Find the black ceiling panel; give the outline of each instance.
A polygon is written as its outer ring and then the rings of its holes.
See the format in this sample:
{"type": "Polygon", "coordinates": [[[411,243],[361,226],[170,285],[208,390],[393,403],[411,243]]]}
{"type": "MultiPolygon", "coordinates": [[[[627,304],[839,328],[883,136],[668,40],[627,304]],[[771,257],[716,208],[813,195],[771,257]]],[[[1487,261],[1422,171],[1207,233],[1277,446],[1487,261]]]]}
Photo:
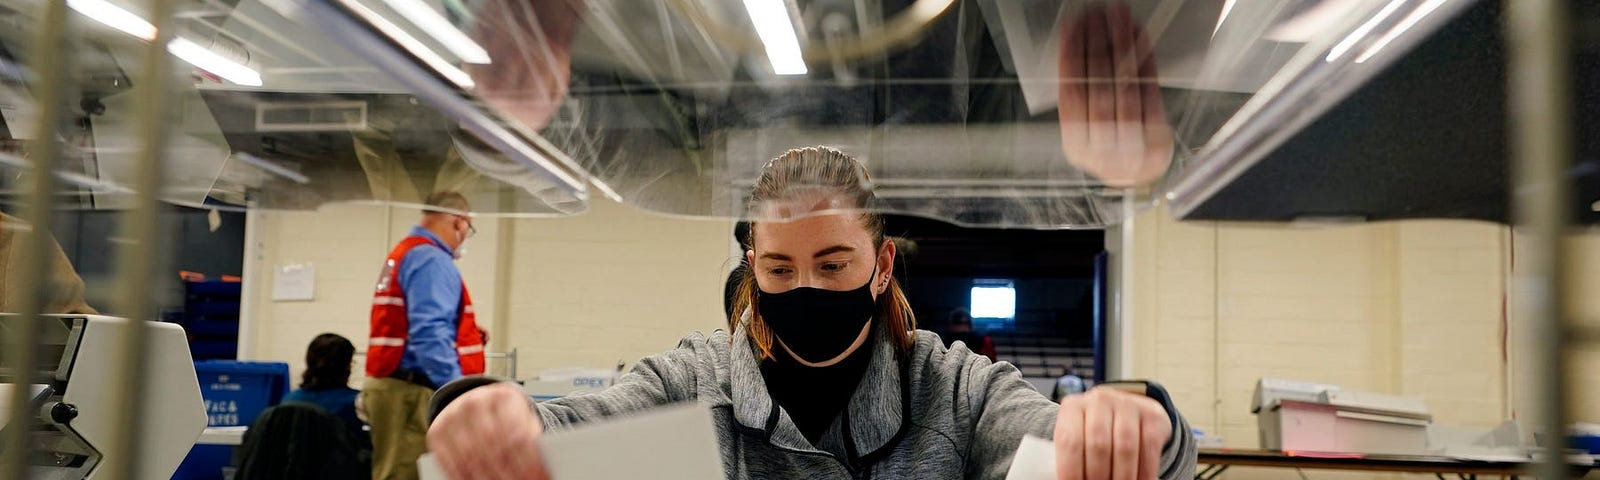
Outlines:
{"type": "MultiPolygon", "coordinates": [[[[1505,52],[1501,1],[1480,1],[1422,44],[1198,206],[1185,219],[1216,220],[1284,221],[1310,217],[1354,217],[1375,220],[1422,218],[1473,219],[1505,223],[1510,220],[1510,177],[1505,52]]],[[[1578,154],[1572,172],[1576,220],[1586,223],[1600,222],[1590,205],[1600,198],[1600,47],[1576,42],[1574,70],[1578,154]]],[[[1589,37],[1582,25],[1595,23],[1579,21],[1578,39],[1589,37]]],[[[1579,18],[1592,17],[1593,10],[1580,10],[1579,18]]]]}

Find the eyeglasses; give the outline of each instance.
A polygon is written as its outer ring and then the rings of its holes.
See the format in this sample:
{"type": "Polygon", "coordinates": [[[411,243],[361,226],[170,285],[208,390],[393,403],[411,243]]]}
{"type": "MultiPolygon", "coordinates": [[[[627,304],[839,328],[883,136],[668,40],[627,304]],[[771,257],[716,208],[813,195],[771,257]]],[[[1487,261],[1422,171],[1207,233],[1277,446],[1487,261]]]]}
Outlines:
{"type": "Polygon", "coordinates": [[[469,228],[467,236],[469,238],[475,236],[477,231],[470,218],[465,216],[458,216],[459,219],[466,220],[469,228]]]}

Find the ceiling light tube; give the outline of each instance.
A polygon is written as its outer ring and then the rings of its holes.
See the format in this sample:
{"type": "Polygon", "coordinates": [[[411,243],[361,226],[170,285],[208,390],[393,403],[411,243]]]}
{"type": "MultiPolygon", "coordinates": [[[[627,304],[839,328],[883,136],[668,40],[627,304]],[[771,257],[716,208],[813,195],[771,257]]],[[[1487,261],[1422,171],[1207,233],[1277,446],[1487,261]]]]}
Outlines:
{"type": "Polygon", "coordinates": [[[255,156],[249,153],[240,151],[234,153],[233,158],[267,172],[289,180],[302,185],[310,184],[310,178],[303,174],[289,169],[281,165],[255,156]]]}
{"type": "Polygon", "coordinates": [[[1402,5],[1407,0],[1392,0],[1383,7],[1378,13],[1358,27],[1332,48],[1325,61],[1332,63],[1354,46],[1354,44],[1369,34],[1374,28],[1402,5]]]}
{"type": "Polygon", "coordinates": [[[803,75],[809,72],[802,56],[797,35],[791,18],[783,0],[744,0],[744,4],[758,35],[764,46],[770,63],[775,73],[779,75],[803,75]]]}
{"type": "Polygon", "coordinates": [[[1393,28],[1375,42],[1354,61],[1358,63],[1362,63],[1374,56],[1396,38],[1419,22],[1423,18],[1444,4],[1446,0],[1429,0],[1414,11],[1393,28]]]}
{"type": "Polygon", "coordinates": [[[202,70],[209,72],[229,81],[241,85],[258,87],[263,85],[262,78],[257,71],[237,62],[224,57],[185,38],[178,37],[172,40],[168,45],[168,51],[179,58],[202,70]]]}
{"type": "Polygon", "coordinates": [[[415,56],[434,71],[459,87],[468,90],[475,88],[475,83],[469,74],[447,61],[435,51],[377,12],[359,2],[347,0],[340,0],[339,4],[349,9],[358,19],[367,23],[382,35],[399,44],[401,48],[415,56]]]}
{"type": "Polygon", "coordinates": [[[475,64],[490,64],[491,60],[486,50],[453,25],[436,11],[419,0],[385,0],[387,4],[412,23],[441,43],[448,50],[466,63],[475,64]]]}
{"type": "MultiPolygon", "coordinates": [[[[204,70],[237,84],[258,87],[263,85],[259,72],[235,61],[226,58],[190,40],[179,37],[172,40],[167,46],[167,50],[174,55],[197,68],[204,70]]],[[[68,7],[91,19],[117,30],[147,41],[153,41],[156,36],[156,29],[150,22],[131,12],[105,0],[67,0],[68,7]]]]}
{"type": "Polygon", "coordinates": [[[67,0],[68,7],[94,20],[117,30],[147,41],[153,40],[156,35],[156,29],[152,24],[141,17],[129,11],[104,0],[67,0]]]}

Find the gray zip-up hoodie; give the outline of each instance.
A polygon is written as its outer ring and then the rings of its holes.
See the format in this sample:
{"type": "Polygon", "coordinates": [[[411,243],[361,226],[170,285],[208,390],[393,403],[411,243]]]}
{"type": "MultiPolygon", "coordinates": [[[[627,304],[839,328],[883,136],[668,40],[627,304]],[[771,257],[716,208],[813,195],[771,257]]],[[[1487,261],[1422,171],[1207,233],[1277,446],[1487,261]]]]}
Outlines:
{"type": "MultiPolygon", "coordinates": [[[[687,337],[674,350],[641,359],[632,371],[601,392],[566,397],[536,404],[545,428],[556,431],[590,420],[692,399],[711,408],[719,437],[724,468],[729,478],[900,479],[1003,478],[1025,433],[1051,439],[1059,406],[1041,394],[1009,363],[994,363],[958,344],[947,350],[934,333],[916,330],[914,346],[904,360],[899,362],[882,329],[874,337],[880,342],[850,403],[814,446],[809,442],[767,392],[752,343],[741,330],[731,335],[719,329],[707,337],[697,332],[687,337]]],[[[1186,421],[1171,411],[1176,427],[1162,454],[1161,479],[1170,480],[1194,478],[1196,449],[1186,421]]]]}

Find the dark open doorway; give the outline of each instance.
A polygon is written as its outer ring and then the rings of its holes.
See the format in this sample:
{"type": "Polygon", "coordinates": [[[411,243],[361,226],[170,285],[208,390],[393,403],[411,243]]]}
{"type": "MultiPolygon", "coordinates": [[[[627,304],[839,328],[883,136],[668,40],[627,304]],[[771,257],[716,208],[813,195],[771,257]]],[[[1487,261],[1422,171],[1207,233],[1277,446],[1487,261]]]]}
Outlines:
{"type": "Polygon", "coordinates": [[[1096,230],[1064,230],[1052,231],[966,228],[924,218],[892,216],[887,219],[887,234],[907,238],[914,244],[897,271],[922,328],[951,337],[952,313],[961,310],[971,315],[972,331],[992,340],[996,359],[1015,363],[1025,376],[1041,384],[1070,373],[1094,381],[1097,325],[1104,322],[1096,308],[1097,282],[1103,282],[1096,269],[1096,258],[1105,251],[1105,232],[1096,230]]]}

